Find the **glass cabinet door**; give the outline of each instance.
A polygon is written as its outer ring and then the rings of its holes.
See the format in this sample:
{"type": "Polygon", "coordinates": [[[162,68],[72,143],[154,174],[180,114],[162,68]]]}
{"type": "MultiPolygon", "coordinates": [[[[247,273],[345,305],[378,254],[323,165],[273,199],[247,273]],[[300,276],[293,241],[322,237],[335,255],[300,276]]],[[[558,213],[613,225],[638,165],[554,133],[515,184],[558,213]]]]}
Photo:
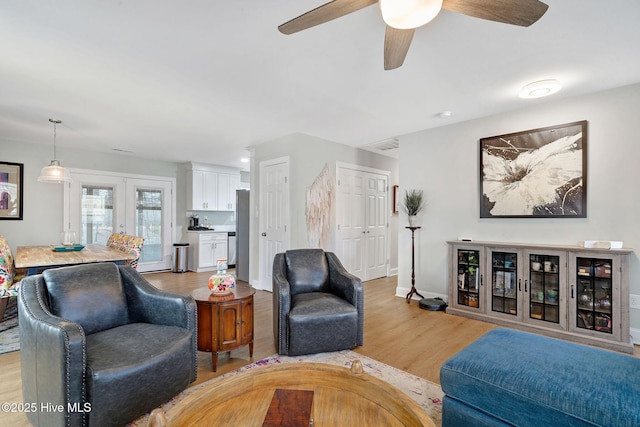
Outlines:
{"type": "Polygon", "coordinates": [[[588,258],[578,257],[576,261],[577,271],[576,270],[577,297],[575,301],[577,306],[576,315],[576,325],[578,329],[585,329],[597,331],[606,334],[612,334],[612,306],[613,302],[612,287],[612,259],[588,258]]]}
{"type": "Polygon", "coordinates": [[[480,308],[480,291],[481,277],[479,269],[480,267],[480,251],[469,249],[457,249],[457,304],[475,308],[480,308]]]}
{"type": "Polygon", "coordinates": [[[560,297],[560,282],[559,278],[561,262],[559,256],[544,254],[529,254],[528,261],[529,281],[529,318],[554,323],[560,323],[560,309],[559,305],[560,297]]]}
{"type": "Polygon", "coordinates": [[[491,311],[496,312],[503,313],[515,316],[518,316],[518,289],[516,285],[518,281],[517,268],[518,270],[518,253],[514,252],[507,252],[491,251],[491,311]]]}

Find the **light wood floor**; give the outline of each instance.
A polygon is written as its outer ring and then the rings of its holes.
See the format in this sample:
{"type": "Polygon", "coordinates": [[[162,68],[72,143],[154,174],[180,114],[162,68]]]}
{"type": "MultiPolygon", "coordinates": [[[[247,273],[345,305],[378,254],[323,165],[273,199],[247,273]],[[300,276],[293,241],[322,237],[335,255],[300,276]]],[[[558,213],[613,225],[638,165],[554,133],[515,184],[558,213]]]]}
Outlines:
{"type": "MultiPolygon", "coordinates": [[[[404,298],[395,297],[396,277],[372,280],[364,283],[365,297],[365,329],[364,346],[355,349],[356,352],[439,384],[439,369],[444,361],[496,325],[455,316],[419,309],[417,300],[407,304],[404,298]]],[[[255,297],[255,332],[253,358],[249,358],[248,347],[242,347],[230,353],[220,355],[217,373],[211,371],[211,353],[199,352],[197,384],[276,353],[273,341],[271,292],[257,291],[255,297]]],[[[0,402],[22,402],[19,351],[0,355],[0,402]]],[[[145,278],[159,288],[188,295],[194,289],[205,286],[210,273],[192,273],[176,274],[168,272],[145,274],[145,278]]],[[[0,425],[29,426],[26,416],[18,413],[1,413],[0,425]]]]}

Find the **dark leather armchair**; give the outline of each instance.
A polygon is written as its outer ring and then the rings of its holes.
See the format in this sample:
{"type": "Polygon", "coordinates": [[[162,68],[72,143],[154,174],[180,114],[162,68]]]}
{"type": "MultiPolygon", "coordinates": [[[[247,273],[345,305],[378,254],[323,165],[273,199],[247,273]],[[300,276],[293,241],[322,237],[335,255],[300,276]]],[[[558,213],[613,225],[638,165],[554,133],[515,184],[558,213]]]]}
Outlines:
{"type": "Polygon", "coordinates": [[[97,263],[47,270],[42,274],[25,278],[22,282],[18,300],[23,401],[35,404],[35,411],[27,413],[29,421],[36,426],[122,426],[174,397],[196,379],[197,365],[196,304],[192,298],[158,290],[129,266],[117,266],[111,263],[97,263]],[[42,410],[46,405],[57,410],[42,410]]]}
{"type": "Polygon", "coordinates": [[[336,351],[353,348],[363,344],[364,301],[362,284],[360,280],[346,271],[335,254],[318,249],[296,249],[277,254],[274,259],[273,270],[273,321],[275,343],[278,354],[297,355],[336,351]]]}

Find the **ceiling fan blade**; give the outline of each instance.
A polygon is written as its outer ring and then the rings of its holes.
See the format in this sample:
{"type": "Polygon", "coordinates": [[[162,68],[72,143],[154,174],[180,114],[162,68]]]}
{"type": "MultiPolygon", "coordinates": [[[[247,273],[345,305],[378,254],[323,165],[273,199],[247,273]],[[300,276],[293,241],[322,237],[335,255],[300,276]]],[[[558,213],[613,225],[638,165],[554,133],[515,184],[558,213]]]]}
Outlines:
{"type": "Polygon", "coordinates": [[[334,0],[295,18],[283,24],[278,27],[279,31],[284,34],[292,34],[332,20],[362,9],[378,2],[378,0],[334,0]]]}
{"type": "Polygon", "coordinates": [[[415,30],[416,29],[409,29],[405,30],[397,29],[386,25],[384,49],[384,70],[391,70],[402,66],[411,43],[415,30]]]}
{"type": "Polygon", "coordinates": [[[534,23],[544,15],[548,8],[548,5],[538,0],[443,0],[443,9],[444,9],[474,17],[498,22],[527,27],[534,23]]]}

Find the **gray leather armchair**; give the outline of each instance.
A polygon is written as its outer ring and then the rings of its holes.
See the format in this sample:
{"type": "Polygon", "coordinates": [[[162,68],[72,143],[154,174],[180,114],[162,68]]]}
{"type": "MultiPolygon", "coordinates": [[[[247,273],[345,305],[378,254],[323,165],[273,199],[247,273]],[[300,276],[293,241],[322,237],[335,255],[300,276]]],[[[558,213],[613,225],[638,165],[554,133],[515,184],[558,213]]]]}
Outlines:
{"type": "Polygon", "coordinates": [[[196,379],[197,359],[196,304],[192,298],[158,290],[129,266],[117,266],[111,263],[98,263],[47,270],[40,275],[30,276],[22,281],[18,300],[23,401],[36,404],[35,411],[27,413],[29,421],[36,426],[122,426],[174,397],[196,379]],[[42,410],[44,405],[59,406],[60,410],[42,410]]]}
{"type": "Polygon", "coordinates": [[[361,280],[347,272],[335,254],[318,249],[296,249],[277,254],[274,259],[273,270],[273,324],[276,348],[279,354],[296,355],[335,351],[354,348],[363,344],[364,300],[361,280]]]}

